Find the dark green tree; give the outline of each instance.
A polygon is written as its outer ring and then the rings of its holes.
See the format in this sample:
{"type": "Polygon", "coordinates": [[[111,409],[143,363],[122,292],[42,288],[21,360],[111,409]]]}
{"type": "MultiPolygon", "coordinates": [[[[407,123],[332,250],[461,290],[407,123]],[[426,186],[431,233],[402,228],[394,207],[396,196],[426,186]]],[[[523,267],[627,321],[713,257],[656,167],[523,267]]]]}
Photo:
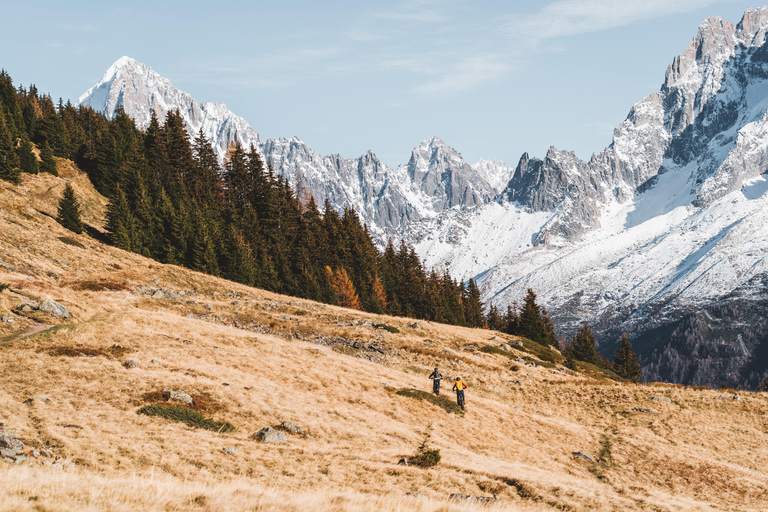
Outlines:
{"type": "Polygon", "coordinates": [[[71,184],[67,183],[58,205],[57,220],[63,227],[78,234],[83,233],[83,225],[81,217],[80,205],[71,184]]]}
{"type": "Polygon", "coordinates": [[[55,161],[53,151],[47,141],[44,141],[40,153],[41,162],[39,166],[39,170],[53,175],[58,177],[58,173],[55,161]]]}
{"type": "Polygon", "coordinates": [[[12,135],[1,109],[0,110],[0,179],[14,183],[18,183],[20,179],[20,172],[18,156],[13,143],[12,135]]]}
{"type": "Polygon", "coordinates": [[[547,332],[542,317],[541,311],[536,302],[536,294],[529,287],[519,317],[519,325],[518,332],[513,334],[517,334],[525,337],[535,342],[543,345],[547,345],[547,332]]]}
{"type": "Polygon", "coordinates": [[[613,369],[619,376],[632,382],[641,382],[641,367],[638,361],[638,357],[633,353],[631,344],[628,340],[627,334],[623,333],[621,337],[621,342],[614,356],[613,369]]]}
{"type": "Polygon", "coordinates": [[[19,165],[22,172],[33,174],[37,174],[39,170],[37,158],[34,153],[32,143],[27,138],[23,138],[18,148],[19,154],[19,165]]]}
{"type": "Polygon", "coordinates": [[[572,359],[598,365],[602,359],[596,351],[596,341],[586,321],[585,320],[582,327],[578,332],[569,346],[565,351],[565,356],[572,359]]]}

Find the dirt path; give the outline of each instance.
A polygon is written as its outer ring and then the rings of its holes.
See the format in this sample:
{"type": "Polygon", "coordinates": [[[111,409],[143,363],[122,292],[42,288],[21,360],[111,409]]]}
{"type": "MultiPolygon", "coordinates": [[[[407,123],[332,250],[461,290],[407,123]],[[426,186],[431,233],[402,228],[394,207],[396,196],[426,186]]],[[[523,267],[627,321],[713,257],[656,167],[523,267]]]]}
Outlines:
{"type": "Polygon", "coordinates": [[[37,334],[55,326],[52,324],[48,324],[37,322],[30,320],[30,325],[25,331],[18,334],[12,338],[3,342],[0,342],[0,346],[7,345],[30,336],[37,334]]]}

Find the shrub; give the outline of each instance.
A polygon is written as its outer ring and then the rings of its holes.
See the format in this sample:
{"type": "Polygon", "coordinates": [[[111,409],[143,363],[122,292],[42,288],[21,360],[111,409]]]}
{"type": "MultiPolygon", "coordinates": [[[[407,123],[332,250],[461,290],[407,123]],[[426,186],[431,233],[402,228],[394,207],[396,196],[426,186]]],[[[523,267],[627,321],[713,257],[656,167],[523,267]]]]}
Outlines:
{"type": "Polygon", "coordinates": [[[463,415],[464,411],[460,408],[456,402],[443,396],[437,396],[432,393],[414,389],[406,388],[402,388],[395,393],[398,395],[417,399],[427,401],[442,408],[447,412],[463,415]]]}
{"type": "Polygon", "coordinates": [[[413,456],[409,459],[409,463],[413,465],[419,466],[424,468],[436,466],[441,460],[440,449],[434,449],[420,448],[420,450],[413,456]]]}
{"type": "Polygon", "coordinates": [[[142,414],[150,416],[156,416],[182,423],[194,428],[200,428],[223,433],[232,432],[236,430],[234,426],[228,422],[219,422],[206,418],[201,414],[185,406],[159,403],[157,403],[143,407],[136,412],[142,414]]]}
{"type": "Polygon", "coordinates": [[[390,326],[386,324],[382,323],[374,323],[373,326],[375,328],[381,328],[391,333],[395,334],[400,333],[400,330],[393,326],[390,326]]]}

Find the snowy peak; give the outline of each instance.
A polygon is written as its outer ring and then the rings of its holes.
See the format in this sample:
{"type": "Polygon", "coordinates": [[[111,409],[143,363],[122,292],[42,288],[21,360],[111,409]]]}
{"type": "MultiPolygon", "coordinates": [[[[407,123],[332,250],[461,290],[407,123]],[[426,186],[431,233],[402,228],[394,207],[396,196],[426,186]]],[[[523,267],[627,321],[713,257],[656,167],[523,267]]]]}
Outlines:
{"type": "Polygon", "coordinates": [[[119,106],[142,128],[148,127],[153,113],[161,120],[171,111],[178,110],[185,121],[188,133],[195,137],[200,129],[213,145],[218,157],[222,160],[230,143],[238,140],[245,147],[258,143],[258,136],[246,121],[232,113],[225,105],[208,102],[200,104],[188,94],[174,87],[172,83],[148,66],[129,57],[124,56],[117,60],[107,71],[100,81],[81,96],[79,100],[80,105],[89,106],[111,118],[119,106]]]}

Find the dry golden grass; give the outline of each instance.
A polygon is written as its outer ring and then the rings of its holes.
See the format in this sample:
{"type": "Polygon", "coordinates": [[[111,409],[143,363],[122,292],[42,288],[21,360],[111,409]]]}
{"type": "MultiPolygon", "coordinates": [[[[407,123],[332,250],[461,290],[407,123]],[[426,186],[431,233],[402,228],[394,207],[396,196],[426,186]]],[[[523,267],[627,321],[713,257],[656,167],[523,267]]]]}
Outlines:
{"type": "MultiPolygon", "coordinates": [[[[66,178],[27,175],[19,188],[0,182],[0,260],[16,270],[0,269],[0,280],[12,286],[0,295],[0,315],[8,314],[20,302],[52,298],[66,305],[75,316],[51,330],[10,342],[36,320],[17,315],[14,324],[0,324],[0,420],[31,446],[48,447],[75,466],[61,471],[29,461],[19,466],[0,463],[1,510],[400,510],[439,511],[481,510],[480,506],[447,501],[451,493],[499,497],[504,503],[491,510],[765,510],[768,494],[764,469],[768,463],[768,402],[763,394],[743,393],[740,401],[717,399],[721,392],[666,385],[645,386],[593,380],[577,374],[518,364],[515,372],[507,356],[477,352],[497,333],[422,322],[423,328],[412,328],[413,320],[367,314],[269,293],[149,260],[64,231],[48,215],[59,197],[42,191],[59,188],[66,178]],[[221,434],[135,413],[143,405],[164,400],[163,388],[190,393],[204,416],[234,424],[236,432],[221,434]],[[427,375],[436,364],[449,377],[460,375],[469,385],[466,415],[449,414],[436,405],[393,393],[396,388],[432,389],[427,375]],[[307,428],[312,438],[290,435],[288,445],[264,445],[250,439],[253,432],[289,419],[307,428]],[[442,462],[432,469],[396,465],[423,444],[441,450],[442,462]],[[179,300],[151,298],[143,286],[187,292],[179,300]],[[380,351],[351,347],[348,355],[333,349],[351,340],[386,348],[380,351]],[[572,457],[576,450],[601,458],[596,465],[572,457]],[[399,334],[367,326],[365,320],[398,328],[399,334]],[[129,358],[140,363],[134,370],[122,366],[129,358]],[[85,248],[62,242],[60,237],[70,237],[85,248]],[[223,447],[236,447],[236,455],[225,455],[223,447]],[[51,401],[23,402],[43,395],[51,401]]],[[[95,194],[87,204],[104,204],[95,194]]]]}

